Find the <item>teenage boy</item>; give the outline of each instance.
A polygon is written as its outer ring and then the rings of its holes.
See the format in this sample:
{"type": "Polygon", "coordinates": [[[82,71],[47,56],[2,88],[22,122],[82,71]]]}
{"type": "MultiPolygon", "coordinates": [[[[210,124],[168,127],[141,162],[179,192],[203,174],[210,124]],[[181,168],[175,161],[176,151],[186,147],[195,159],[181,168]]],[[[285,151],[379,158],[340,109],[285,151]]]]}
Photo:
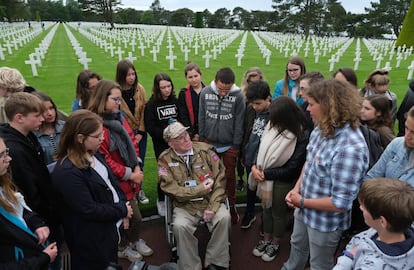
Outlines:
{"type": "MultiPolygon", "coordinates": [[[[246,93],[246,98],[249,104],[246,113],[252,109],[253,109],[255,116],[251,125],[245,125],[245,134],[248,134],[245,138],[244,154],[243,159],[247,175],[250,175],[251,167],[256,158],[259,147],[261,137],[268,121],[269,114],[268,109],[271,102],[271,97],[270,88],[267,82],[263,81],[257,81],[249,83],[246,93]]],[[[252,190],[248,186],[246,197],[246,207],[244,216],[241,223],[241,228],[246,229],[250,228],[252,224],[256,219],[254,212],[254,206],[256,198],[256,190],[252,190]]],[[[244,122],[248,123],[249,121],[244,122]]]]}
{"type": "Polygon", "coordinates": [[[30,208],[44,218],[47,222],[51,231],[51,240],[55,240],[55,238],[59,222],[58,212],[54,210],[54,193],[52,189],[50,174],[44,162],[42,149],[36,137],[32,131],[38,130],[44,120],[43,116],[43,105],[41,100],[37,97],[31,94],[24,92],[12,93],[6,101],[4,110],[9,122],[10,123],[0,125],[0,135],[4,140],[9,150],[9,155],[12,159],[11,168],[14,182],[24,196],[26,202],[30,208]]]}
{"type": "Polygon", "coordinates": [[[343,253],[343,256],[339,257],[337,264],[333,269],[335,270],[350,269],[414,269],[414,230],[411,225],[414,219],[414,187],[407,183],[397,179],[383,178],[376,178],[364,182],[359,192],[358,198],[365,222],[371,228],[358,234],[352,238],[343,253]]]}
{"type": "Polygon", "coordinates": [[[212,145],[223,160],[225,166],[226,184],[226,193],[228,197],[230,206],[231,220],[233,224],[238,224],[239,218],[235,205],[236,200],[235,196],[236,180],[235,169],[243,137],[244,114],[245,112],[245,101],[240,88],[235,85],[235,75],[231,68],[226,67],[220,69],[216,74],[214,81],[208,86],[203,89],[200,95],[199,114],[199,133],[200,141],[206,142],[212,145]]]}

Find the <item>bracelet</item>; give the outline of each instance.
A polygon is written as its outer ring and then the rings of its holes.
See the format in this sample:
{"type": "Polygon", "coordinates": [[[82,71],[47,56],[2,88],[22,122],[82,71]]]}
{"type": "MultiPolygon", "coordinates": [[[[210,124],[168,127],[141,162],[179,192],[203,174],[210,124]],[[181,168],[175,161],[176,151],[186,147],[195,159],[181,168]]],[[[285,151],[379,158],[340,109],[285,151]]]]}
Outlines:
{"type": "Polygon", "coordinates": [[[345,249],[342,253],[343,255],[351,259],[352,260],[354,260],[354,256],[350,251],[346,250],[345,249]]]}
{"type": "Polygon", "coordinates": [[[303,209],[304,207],[304,197],[302,196],[300,200],[300,203],[299,208],[303,209]]]}

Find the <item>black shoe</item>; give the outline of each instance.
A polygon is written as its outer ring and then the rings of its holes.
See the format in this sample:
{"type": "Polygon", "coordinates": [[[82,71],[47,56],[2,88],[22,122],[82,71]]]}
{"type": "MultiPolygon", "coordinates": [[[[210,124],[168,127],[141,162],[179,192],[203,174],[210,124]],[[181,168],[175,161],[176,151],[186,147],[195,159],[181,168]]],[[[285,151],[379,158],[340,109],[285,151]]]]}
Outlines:
{"type": "Polygon", "coordinates": [[[244,181],[241,179],[240,178],[237,182],[237,186],[236,187],[237,191],[244,191],[244,181]]]}
{"type": "Polygon", "coordinates": [[[212,264],[211,264],[205,269],[210,270],[224,270],[227,268],[222,267],[212,264]]]}
{"type": "Polygon", "coordinates": [[[245,213],[245,214],[242,220],[241,227],[242,229],[246,229],[250,228],[253,223],[256,219],[256,216],[254,214],[250,213],[245,213]]]}

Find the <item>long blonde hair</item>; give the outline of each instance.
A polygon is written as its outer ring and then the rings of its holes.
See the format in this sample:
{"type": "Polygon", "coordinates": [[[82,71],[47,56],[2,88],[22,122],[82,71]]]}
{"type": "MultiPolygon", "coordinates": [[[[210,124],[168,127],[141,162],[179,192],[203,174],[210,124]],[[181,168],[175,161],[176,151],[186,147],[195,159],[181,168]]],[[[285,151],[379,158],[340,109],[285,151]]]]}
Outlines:
{"type": "MultiPolygon", "coordinates": [[[[18,204],[18,200],[16,196],[15,195],[16,190],[17,192],[17,188],[15,185],[12,181],[11,175],[10,168],[8,168],[7,172],[3,175],[0,176],[0,186],[2,187],[4,196],[0,196],[0,206],[4,208],[6,211],[11,213],[16,214],[16,209],[12,206],[18,204]]],[[[5,141],[1,138],[0,136],[0,141],[5,141]]]]}

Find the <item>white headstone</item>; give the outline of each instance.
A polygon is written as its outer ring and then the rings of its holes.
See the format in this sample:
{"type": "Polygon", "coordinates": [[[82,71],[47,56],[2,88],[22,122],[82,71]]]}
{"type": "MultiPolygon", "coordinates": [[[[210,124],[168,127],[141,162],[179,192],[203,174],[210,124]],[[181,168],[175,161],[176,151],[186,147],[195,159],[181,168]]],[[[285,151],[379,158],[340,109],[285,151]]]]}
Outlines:
{"type": "Polygon", "coordinates": [[[157,48],[155,45],[151,51],[150,51],[153,55],[153,62],[156,63],[157,61],[157,51],[158,53],[157,48]]]}
{"type": "Polygon", "coordinates": [[[173,54],[171,50],[170,53],[168,56],[166,56],[167,61],[168,59],[170,63],[170,70],[174,70],[174,59],[175,59],[178,57],[174,55],[173,54]]]}
{"type": "Polygon", "coordinates": [[[133,52],[128,52],[128,57],[125,59],[128,59],[132,64],[136,59],[137,61],[137,57],[133,56],[132,53],[133,52]]]}
{"type": "Polygon", "coordinates": [[[212,58],[212,56],[210,54],[209,50],[206,50],[204,55],[201,57],[205,59],[205,67],[208,68],[210,67],[210,61],[209,63],[210,58],[212,58]]]}
{"type": "Polygon", "coordinates": [[[120,46],[118,46],[118,48],[116,52],[114,52],[118,55],[118,59],[120,62],[123,58],[123,55],[124,51],[122,51],[120,46]]]}
{"type": "Polygon", "coordinates": [[[407,80],[411,80],[413,76],[414,66],[414,61],[412,61],[410,66],[408,67],[409,71],[408,73],[407,80]]]}
{"type": "Polygon", "coordinates": [[[40,60],[36,60],[34,59],[35,57],[33,53],[29,55],[29,60],[27,60],[26,59],[25,64],[27,64],[31,65],[32,73],[34,77],[37,77],[38,75],[37,69],[36,65],[39,63],[36,63],[40,60]]]}

